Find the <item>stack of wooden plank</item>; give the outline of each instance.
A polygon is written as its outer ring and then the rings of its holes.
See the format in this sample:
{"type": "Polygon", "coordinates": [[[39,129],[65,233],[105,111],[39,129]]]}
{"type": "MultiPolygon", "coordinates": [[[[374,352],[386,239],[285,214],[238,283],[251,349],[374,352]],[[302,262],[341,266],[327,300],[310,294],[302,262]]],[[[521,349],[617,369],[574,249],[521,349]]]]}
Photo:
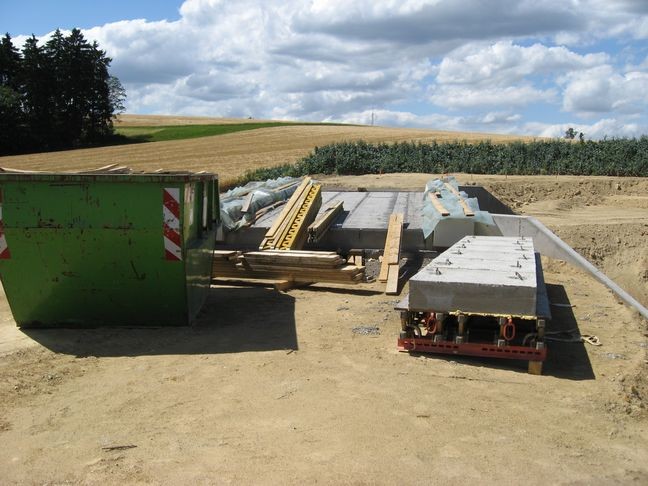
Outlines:
{"type": "Polygon", "coordinates": [[[314,283],[318,282],[355,284],[364,280],[364,267],[347,264],[344,259],[334,252],[317,251],[279,250],[265,250],[245,253],[222,251],[214,252],[212,279],[231,279],[242,280],[246,279],[263,280],[271,280],[314,283]]]}
{"type": "Polygon", "coordinates": [[[261,250],[271,249],[290,250],[301,249],[306,241],[308,234],[308,227],[315,218],[321,206],[321,185],[314,183],[310,177],[305,177],[286,204],[282,211],[266,234],[260,246],[261,250]]]}

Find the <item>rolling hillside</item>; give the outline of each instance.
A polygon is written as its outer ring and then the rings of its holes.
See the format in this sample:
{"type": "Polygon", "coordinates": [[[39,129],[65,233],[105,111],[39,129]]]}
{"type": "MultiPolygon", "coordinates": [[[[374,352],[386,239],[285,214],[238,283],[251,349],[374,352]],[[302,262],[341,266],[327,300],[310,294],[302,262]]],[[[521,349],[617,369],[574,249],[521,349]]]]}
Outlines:
{"type": "MultiPolygon", "coordinates": [[[[310,125],[264,128],[214,136],[184,140],[144,143],[47,153],[0,157],[0,166],[25,170],[72,171],[98,167],[109,164],[127,165],[137,170],[203,170],[217,172],[224,182],[235,179],[248,170],[294,162],[311,152],[316,147],[339,141],[363,140],[373,142],[465,140],[471,142],[488,139],[497,142],[533,139],[528,137],[401,128],[392,128],[365,126],[310,125]]],[[[123,115],[116,126],[162,126],[195,124],[234,123],[244,123],[249,120],[123,115]]]]}

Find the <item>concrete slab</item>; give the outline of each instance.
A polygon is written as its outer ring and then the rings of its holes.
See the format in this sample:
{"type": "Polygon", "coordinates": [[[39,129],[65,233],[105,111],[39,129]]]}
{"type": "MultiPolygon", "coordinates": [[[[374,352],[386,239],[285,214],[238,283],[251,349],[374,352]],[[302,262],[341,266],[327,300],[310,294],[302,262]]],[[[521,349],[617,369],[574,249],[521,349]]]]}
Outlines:
{"type": "Polygon", "coordinates": [[[433,241],[433,246],[443,248],[449,247],[459,241],[464,237],[468,235],[473,235],[475,231],[475,226],[474,221],[469,218],[461,219],[442,219],[436,226],[432,235],[433,241]]]}
{"type": "MultiPolygon", "coordinates": [[[[423,234],[421,213],[423,192],[391,191],[378,191],[364,192],[331,190],[322,192],[322,212],[332,201],[342,201],[344,210],[333,224],[330,229],[316,246],[306,246],[306,248],[328,249],[341,252],[359,248],[380,250],[384,247],[389,218],[392,213],[403,213],[405,222],[402,243],[402,247],[411,252],[427,249],[432,246],[432,240],[426,241],[423,234]]],[[[226,241],[228,247],[240,249],[257,248],[263,238],[264,234],[281,212],[281,206],[259,218],[252,226],[227,234],[226,241]]]]}
{"type": "MultiPolygon", "coordinates": [[[[390,215],[395,212],[404,214],[408,229],[420,230],[422,222],[421,212],[423,192],[415,192],[381,191],[363,192],[341,191],[322,191],[322,212],[332,201],[343,201],[344,213],[336,221],[336,226],[348,229],[387,229],[390,215]]],[[[274,220],[281,211],[281,207],[268,213],[257,220],[252,227],[258,228],[269,228],[274,220]]]]}
{"type": "MultiPolygon", "coordinates": [[[[394,191],[343,191],[334,189],[322,192],[322,212],[332,201],[342,201],[344,210],[333,224],[328,232],[317,245],[317,249],[329,249],[339,251],[361,248],[379,250],[384,247],[389,218],[392,213],[404,213],[404,226],[402,246],[405,252],[411,252],[449,247],[464,236],[476,234],[476,223],[470,218],[461,219],[451,218],[440,222],[430,238],[426,239],[423,231],[424,217],[423,213],[424,201],[424,192],[394,191]]],[[[257,248],[265,233],[284,208],[279,207],[260,217],[253,225],[227,235],[227,245],[238,249],[257,248]]]]}
{"type": "Polygon", "coordinates": [[[436,258],[410,280],[410,290],[409,303],[411,309],[496,315],[536,316],[537,288],[536,260],[532,240],[512,237],[495,237],[469,236],[464,238],[436,258]]]}

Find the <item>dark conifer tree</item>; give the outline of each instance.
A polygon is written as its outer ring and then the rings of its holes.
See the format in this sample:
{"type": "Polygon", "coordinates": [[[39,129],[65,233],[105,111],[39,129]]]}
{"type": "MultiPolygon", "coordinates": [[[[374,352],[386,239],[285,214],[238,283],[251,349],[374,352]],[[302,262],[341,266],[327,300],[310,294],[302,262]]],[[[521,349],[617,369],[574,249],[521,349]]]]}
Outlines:
{"type": "Polygon", "coordinates": [[[33,36],[26,41],[21,52],[14,47],[9,33],[0,41],[0,155],[19,152],[51,150],[76,147],[100,143],[113,134],[112,117],[122,110],[125,92],[118,79],[110,75],[109,68],[111,60],[96,42],[90,44],[79,29],[73,29],[67,37],[58,29],[44,45],[39,45],[37,38],[33,36]]]}
{"type": "Polygon", "coordinates": [[[24,44],[22,52],[21,87],[23,98],[23,110],[26,123],[30,130],[30,140],[31,144],[44,150],[55,148],[57,144],[52,128],[52,121],[54,114],[52,110],[53,88],[49,61],[45,54],[43,47],[38,45],[38,39],[32,35],[24,44]]]}
{"type": "Polygon", "coordinates": [[[18,49],[14,45],[8,32],[0,42],[0,153],[9,153],[17,151],[25,143],[22,139],[24,120],[21,104],[21,97],[19,87],[19,76],[21,60],[18,49]]]}

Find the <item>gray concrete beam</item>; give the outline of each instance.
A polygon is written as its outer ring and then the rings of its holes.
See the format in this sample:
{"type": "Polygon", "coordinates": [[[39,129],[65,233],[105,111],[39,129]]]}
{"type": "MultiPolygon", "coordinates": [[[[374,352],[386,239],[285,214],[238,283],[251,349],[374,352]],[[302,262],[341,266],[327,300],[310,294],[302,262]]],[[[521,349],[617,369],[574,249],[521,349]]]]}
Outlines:
{"type": "Polygon", "coordinates": [[[411,308],[429,310],[437,312],[498,315],[536,316],[537,277],[535,256],[532,241],[528,239],[522,240],[515,237],[493,237],[467,236],[440,255],[413,277],[409,281],[410,292],[409,303],[411,308]],[[482,258],[474,258],[473,252],[482,258]]]}

